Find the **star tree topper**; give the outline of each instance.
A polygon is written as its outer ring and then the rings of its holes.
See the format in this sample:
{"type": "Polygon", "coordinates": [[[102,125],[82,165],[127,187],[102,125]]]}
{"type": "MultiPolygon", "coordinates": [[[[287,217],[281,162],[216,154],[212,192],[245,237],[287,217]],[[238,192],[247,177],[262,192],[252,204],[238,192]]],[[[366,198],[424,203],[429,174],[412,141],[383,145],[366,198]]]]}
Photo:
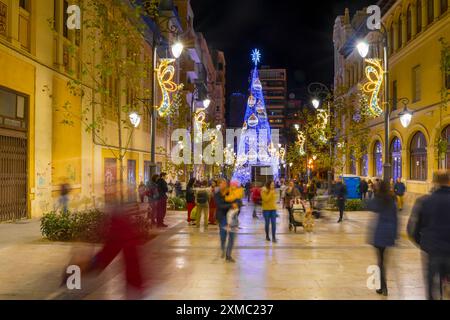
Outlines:
{"type": "Polygon", "coordinates": [[[258,64],[261,60],[261,54],[259,50],[258,49],[254,49],[252,52],[251,56],[252,58],[253,63],[254,61],[255,66],[258,65],[258,64]]]}

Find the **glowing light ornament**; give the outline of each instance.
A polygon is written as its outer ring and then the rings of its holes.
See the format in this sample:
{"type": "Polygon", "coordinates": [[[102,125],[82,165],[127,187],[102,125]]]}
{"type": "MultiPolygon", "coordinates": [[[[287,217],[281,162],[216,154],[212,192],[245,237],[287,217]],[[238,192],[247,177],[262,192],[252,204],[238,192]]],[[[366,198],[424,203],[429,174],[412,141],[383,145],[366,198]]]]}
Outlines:
{"type": "Polygon", "coordinates": [[[177,85],[173,80],[175,73],[175,68],[173,65],[174,59],[161,59],[159,67],[155,69],[156,75],[162,98],[160,105],[156,108],[160,116],[164,117],[168,115],[170,111],[170,107],[172,106],[172,102],[170,94],[177,91],[182,89],[184,85],[177,85]]]}
{"type": "Polygon", "coordinates": [[[256,118],[255,114],[252,114],[249,118],[247,122],[250,127],[256,127],[258,125],[259,121],[257,117],[256,118]]]}
{"type": "Polygon", "coordinates": [[[258,79],[257,78],[254,82],[253,87],[253,89],[257,91],[261,91],[262,89],[262,84],[260,80],[258,79]]]}
{"type": "Polygon", "coordinates": [[[366,59],[365,61],[369,64],[366,68],[365,71],[368,82],[362,86],[362,90],[366,93],[371,95],[368,107],[369,112],[372,116],[377,117],[382,114],[383,111],[380,107],[379,100],[378,96],[382,87],[383,82],[385,73],[379,59],[366,59]]]}
{"type": "Polygon", "coordinates": [[[251,106],[251,108],[255,106],[256,102],[257,102],[255,97],[252,95],[250,95],[248,99],[248,104],[250,108],[251,106]]]}
{"type": "Polygon", "coordinates": [[[304,148],[305,146],[306,141],[306,137],[303,131],[299,131],[298,136],[298,142],[297,142],[299,146],[299,152],[301,156],[304,156],[306,153],[304,148]]]}
{"type": "Polygon", "coordinates": [[[206,115],[204,111],[202,110],[198,112],[197,112],[194,117],[195,121],[196,131],[195,137],[195,141],[196,143],[200,143],[202,142],[202,138],[203,126],[205,122],[206,118],[206,115]]]}
{"type": "Polygon", "coordinates": [[[319,130],[320,134],[319,138],[319,142],[324,143],[328,142],[325,136],[325,131],[328,125],[328,112],[325,110],[319,110],[317,115],[318,121],[317,129],[319,130]]]}
{"type": "Polygon", "coordinates": [[[261,60],[261,54],[259,50],[258,49],[254,49],[251,54],[251,55],[252,60],[254,63],[256,67],[261,60]]]}
{"type": "Polygon", "coordinates": [[[254,162],[256,161],[258,157],[257,152],[253,149],[248,152],[248,158],[249,162],[254,162]]]}

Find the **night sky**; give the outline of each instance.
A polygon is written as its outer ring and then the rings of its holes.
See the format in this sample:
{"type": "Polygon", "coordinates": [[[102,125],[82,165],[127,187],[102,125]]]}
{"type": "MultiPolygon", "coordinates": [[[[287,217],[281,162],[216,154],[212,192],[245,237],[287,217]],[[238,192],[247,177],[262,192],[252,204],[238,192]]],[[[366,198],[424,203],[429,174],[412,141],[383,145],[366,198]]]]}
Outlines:
{"type": "Polygon", "coordinates": [[[227,101],[232,92],[246,92],[251,65],[250,58],[250,52],[252,48],[259,48],[263,53],[262,64],[288,69],[289,89],[304,88],[309,83],[316,81],[331,84],[333,79],[333,46],[332,37],[334,22],[337,16],[344,14],[344,9],[348,6],[351,14],[371,4],[376,4],[377,0],[349,0],[345,1],[333,0],[308,1],[302,0],[190,0],[195,14],[195,26],[196,30],[203,33],[210,46],[224,51],[227,61],[227,101]]]}

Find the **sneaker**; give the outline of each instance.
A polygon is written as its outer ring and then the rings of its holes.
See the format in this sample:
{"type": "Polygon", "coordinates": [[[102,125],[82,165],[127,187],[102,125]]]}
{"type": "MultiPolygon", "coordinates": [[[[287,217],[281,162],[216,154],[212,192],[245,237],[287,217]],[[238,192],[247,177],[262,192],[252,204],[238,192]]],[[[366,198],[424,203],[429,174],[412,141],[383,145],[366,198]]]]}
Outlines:
{"type": "Polygon", "coordinates": [[[278,242],[277,239],[274,238],[272,241],[273,243],[277,243],[278,242]]]}
{"type": "Polygon", "coordinates": [[[266,237],[266,241],[271,241],[270,237],[266,237]]]}
{"type": "Polygon", "coordinates": [[[231,257],[226,257],[226,261],[231,263],[235,263],[235,260],[231,257]]]}

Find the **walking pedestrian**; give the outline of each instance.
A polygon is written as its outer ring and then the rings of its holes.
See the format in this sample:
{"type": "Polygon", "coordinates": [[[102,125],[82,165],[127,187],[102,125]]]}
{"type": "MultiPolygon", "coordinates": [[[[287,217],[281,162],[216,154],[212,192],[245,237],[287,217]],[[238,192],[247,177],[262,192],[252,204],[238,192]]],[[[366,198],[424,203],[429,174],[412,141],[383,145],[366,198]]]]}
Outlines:
{"type": "Polygon", "coordinates": [[[367,181],[364,179],[363,178],[360,182],[360,187],[359,185],[360,193],[361,200],[365,200],[367,198],[367,194],[369,190],[369,187],[367,181]]]}
{"type": "Polygon", "coordinates": [[[228,182],[224,179],[219,179],[218,184],[219,190],[215,194],[215,200],[217,209],[216,214],[217,220],[219,224],[219,228],[220,242],[222,253],[222,258],[226,258],[228,261],[233,262],[235,261],[231,258],[231,254],[234,243],[234,233],[227,233],[227,215],[228,211],[232,206],[232,204],[225,201],[228,191],[228,182]],[[229,240],[227,244],[227,237],[229,240]]]}
{"type": "Polygon", "coordinates": [[[158,219],[158,227],[161,228],[166,228],[169,226],[163,223],[166,215],[167,209],[167,202],[168,196],[167,198],[168,186],[166,180],[165,182],[166,173],[161,173],[158,181],[159,203],[159,208],[158,213],[159,215],[157,221],[158,219]]]}
{"type": "Polygon", "coordinates": [[[217,190],[217,185],[215,181],[212,181],[211,183],[209,195],[210,196],[209,201],[209,224],[211,225],[215,225],[216,223],[216,207],[215,198],[214,196],[217,190]]]}
{"type": "Polygon", "coordinates": [[[195,206],[195,196],[194,185],[196,181],[196,179],[195,178],[191,178],[188,183],[186,189],[186,194],[187,210],[187,214],[188,214],[187,218],[187,222],[189,223],[193,223],[193,221],[191,219],[191,215],[192,211],[195,206]]]}
{"type": "Polygon", "coordinates": [[[290,181],[287,188],[285,192],[285,203],[284,201],[285,206],[284,207],[288,210],[290,223],[292,223],[293,212],[292,211],[292,201],[300,197],[300,193],[296,187],[293,181],[290,181]]]}
{"type": "Polygon", "coordinates": [[[450,170],[438,172],[434,177],[435,191],[430,195],[421,198],[416,201],[407,228],[409,237],[418,245],[425,254],[427,289],[427,298],[430,300],[440,300],[443,296],[443,284],[445,277],[449,278],[450,272],[450,189],[450,170]]]}
{"type": "Polygon", "coordinates": [[[315,180],[312,180],[307,186],[307,197],[310,204],[311,209],[313,209],[313,205],[314,199],[317,193],[317,189],[315,180]]]}
{"type": "Polygon", "coordinates": [[[143,181],[141,181],[138,187],[139,198],[140,198],[141,203],[144,203],[146,194],[146,187],[143,181]]]}
{"type": "Polygon", "coordinates": [[[337,206],[339,210],[339,214],[340,212],[338,223],[340,223],[343,221],[344,209],[345,209],[346,195],[347,192],[346,187],[342,181],[342,178],[338,177],[335,187],[335,194],[337,206]]]}
{"type": "Polygon", "coordinates": [[[255,183],[251,191],[251,196],[253,204],[253,218],[257,218],[257,208],[261,206],[261,189],[257,183],[255,183]]]}
{"type": "Polygon", "coordinates": [[[60,196],[58,201],[59,203],[60,208],[62,208],[62,212],[68,212],[69,193],[71,188],[69,183],[62,183],[60,189],[60,196]]]}
{"type": "Polygon", "coordinates": [[[196,190],[196,205],[197,209],[196,222],[196,227],[199,228],[200,226],[201,220],[203,216],[203,220],[205,231],[208,227],[209,213],[209,190],[205,184],[208,182],[203,182],[202,187],[196,190]]]}
{"type": "Polygon", "coordinates": [[[369,179],[368,182],[368,198],[371,199],[373,198],[374,192],[374,185],[371,179],[369,179]]]}
{"type": "Polygon", "coordinates": [[[272,230],[272,240],[275,244],[277,242],[276,235],[276,225],[277,211],[276,198],[275,185],[273,181],[268,181],[263,189],[262,188],[261,194],[263,214],[265,221],[265,226],[266,240],[271,241],[269,234],[269,228],[271,224],[272,230]]]}
{"type": "Polygon", "coordinates": [[[148,206],[148,218],[150,221],[152,226],[157,225],[158,223],[158,217],[160,216],[159,211],[160,209],[159,204],[160,198],[159,194],[158,185],[159,175],[155,174],[147,184],[146,189],[146,197],[147,195],[149,205],[148,206]]]}
{"type": "Polygon", "coordinates": [[[380,279],[381,287],[377,289],[377,293],[386,296],[388,295],[388,291],[387,284],[385,267],[387,258],[387,248],[394,246],[397,238],[398,228],[398,223],[397,210],[394,196],[390,189],[390,184],[383,181],[380,184],[379,190],[374,199],[369,202],[368,206],[369,210],[375,212],[377,216],[372,242],[372,244],[376,249],[380,274],[380,279]]]}
{"type": "Polygon", "coordinates": [[[399,211],[401,211],[403,210],[403,206],[404,200],[403,202],[404,195],[406,191],[406,187],[404,183],[401,180],[401,178],[397,178],[397,180],[394,186],[394,191],[397,201],[397,206],[399,211]]]}

